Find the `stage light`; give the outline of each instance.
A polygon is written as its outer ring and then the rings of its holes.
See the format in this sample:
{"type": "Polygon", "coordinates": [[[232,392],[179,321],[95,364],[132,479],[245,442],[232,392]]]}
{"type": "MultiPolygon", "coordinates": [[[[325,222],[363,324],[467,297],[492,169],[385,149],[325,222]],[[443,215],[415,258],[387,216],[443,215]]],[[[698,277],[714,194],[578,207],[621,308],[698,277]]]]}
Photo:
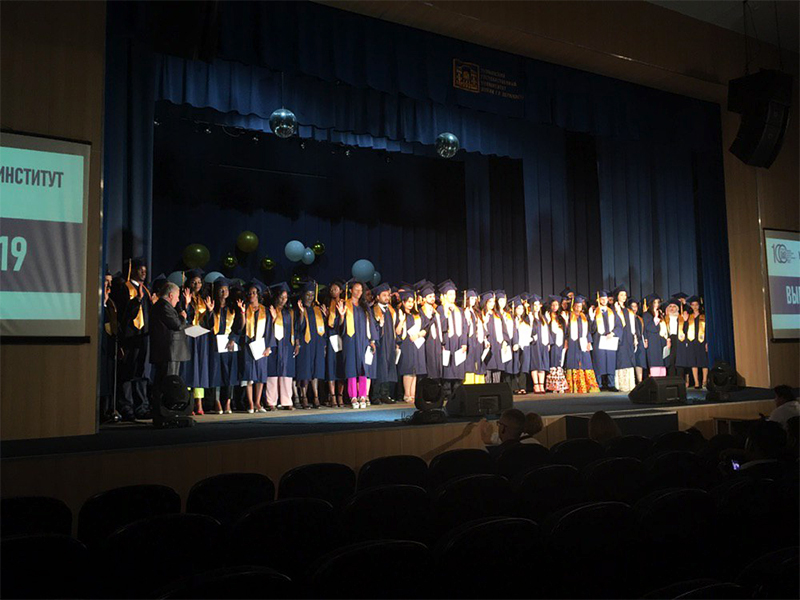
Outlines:
{"type": "Polygon", "coordinates": [[[418,386],[420,392],[419,396],[415,401],[415,406],[417,409],[411,418],[411,424],[425,424],[442,423],[446,421],[446,416],[442,408],[445,398],[444,391],[441,385],[438,381],[426,377],[419,381],[418,386]]]}
{"type": "Polygon", "coordinates": [[[156,428],[173,428],[190,427],[194,425],[194,421],[191,417],[192,403],[186,384],[179,375],[168,375],[154,388],[153,399],[153,422],[156,428]]]}
{"type": "Polygon", "coordinates": [[[737,377],[735,369],[728,363],[724,361],[717,361],[709,372],[708,376],[706,400],[711,401],[730,401],[730,392],[737,389],[737,377]]]}

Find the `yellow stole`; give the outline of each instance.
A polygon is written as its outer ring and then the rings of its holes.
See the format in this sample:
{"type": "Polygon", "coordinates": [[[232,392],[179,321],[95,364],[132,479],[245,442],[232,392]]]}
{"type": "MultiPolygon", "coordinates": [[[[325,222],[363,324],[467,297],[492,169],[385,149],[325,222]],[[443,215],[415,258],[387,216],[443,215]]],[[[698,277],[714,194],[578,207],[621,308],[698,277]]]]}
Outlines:
{"type": "Polygon", "coordinates": [[[599,305],[595,313],[595,320],[597,327],[597,331],[599,335],[605,335],[606,333],[605,321],[603,315],[610,310],[607,306],[603,307],[599,305]]]}
{"type": "MultiPolygon", "coordinates": [[[[372,306],[374,316],[377,321],[384,316],[377,302],[372,306]]],[[[389,304],[387,304],[387,312],[390,314],[393,328],[396,324],[396,314],[394,308],[389,304]]]]}
{"type": "Polygon", "coordinates": [[[328,312],[328,326],[332,328],[334,327],[337,313],[336,301],[332,300],[329,307],[328,312]]]}
{"type": "Polygon", "coordinates": [[[686,337],[691,341],[695,341],[695,336],[699,342],[703,343],[705,339],[705,316],[701,314],[696,317],[693,313],[689,317],[687,324],[688,324],[686,337]]]}
{"type": "Polygon", "coordinates": [[[232,327],[235,317],[235,311],[227,311],[226,320],[224,331],[220,331],[220,313],[215,311],[214,315],[214,333],[217,335],[228,335],[231,333],[232,327]]]}
{"type": "Polygon", "coordinates": [[[267,309],[262,305],[260,304],[255,308],[249,305],[247,306],[245,316],[245,322],[246,336],[250,339],[254,339],[263,337],[266,326],[266,317],[267,309]]]}
{"type": "MultiPolygon", "coordinates": [[[[319,336],[323,336],[325,331],[325,325],[322,313],[319,307],[314,305],[312,308],[315,318],[316,329],[319,336]]],[[[308,317],[308,310],[306,310],[305,327],[304,340],[307,345],[311,340],[310,325],[310,320],[308,317]]]]}
{"type": "MultiPolygon", "coordinates": [[[[276,306],[276,316],[274,324],[274,328],[276,331],[280,330],[280,337],[278,337],[276,333],[276,339],[282,340],[284,336],[283,309],[278,309],[276,306]]],[[[290,324],[291,328],[290,337],[291,344],[294,345],[295,342],[294,337],[294,311],[289,310],[290,316],[290,324]]]]}
{"type": "MultiPolygon", "coordinates": [[[[136,316],[133,321],[134,327],[141,330],[144,325],[144,321],[143,308],[140,301],[140,305],[136,316]]],[[[126,286],[129,292],[129,299],[132,300],[136,299],[138,295],[138,289],[131,281],[127,281],[126,286]]],[[[143,283],[140,284],[144,291],[144,295],[149,301],[149,292],[143,283]]]]}
{"type": "Polygon", "coordinates": [[[192,325],[199,325],[201,318],[207,310],[207,307],[203,301],[199,296],[194,296],[191,303],[194,309],[194,315],[192,321],[192,325]]]}

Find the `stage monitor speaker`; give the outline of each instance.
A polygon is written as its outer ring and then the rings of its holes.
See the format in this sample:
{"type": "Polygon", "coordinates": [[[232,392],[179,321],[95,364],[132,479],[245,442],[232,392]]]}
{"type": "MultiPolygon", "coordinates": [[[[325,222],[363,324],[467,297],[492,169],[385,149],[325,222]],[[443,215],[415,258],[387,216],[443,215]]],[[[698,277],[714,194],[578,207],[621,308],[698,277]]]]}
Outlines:
{"type": "Polygon", "coordinates": [[[629,398],[632,403],[641,404],[666,404],[679,402],[686,403],[686,387],[684,378],[676,376],[666,376],[664,377],[648,377],[636,386],[629,394],[629,398]]]}
{"type": "Polygon", "coordinates": [[[774,70],[762,70],[757,73],[729,81],[728,90],[728,110],[742,115],[739,129],[737,135],[730,148],[731,152],[746,164],[753,166],[769,168],[775,160],[781,148],[790,117],[791,107],[791,96],[793,81],[791,75],[774,70]]]}
{"type": "Polygon", "coordinates": [[[713,402],[727,402],[731,400],[731,392],[738,389],[736,372],[732,365],[724,361],[717,361],[709,372],[708,376],[706,400],[713,402]]]}
{"type": "Polygon", "coordinates": [[[505,410],[513,407],[513,398],[510,387],[505,383],[494,383],[492,384],[471,384],[461,385],[456,391],[453,398],[447,402],[446,409],[449,416],[475,416],[498,415],[505,410]]]}
{"type": "Polygon", "coordinates": [[[191,427],[195,424],[191,417],[192,409],[192,399],[185,383],[181,377],[177,375],[164,376],[164,380],[154,387],[152,402],[153,423],[156,428],[176,428],[191,427]]]}

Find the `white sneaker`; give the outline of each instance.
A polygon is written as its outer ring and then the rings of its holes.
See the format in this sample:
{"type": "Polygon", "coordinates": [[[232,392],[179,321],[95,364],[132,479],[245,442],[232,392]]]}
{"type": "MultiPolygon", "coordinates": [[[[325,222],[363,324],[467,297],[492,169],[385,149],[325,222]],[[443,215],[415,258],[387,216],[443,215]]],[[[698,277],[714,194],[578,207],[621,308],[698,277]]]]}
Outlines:
{"type": "Polygon", "coordinates": [[[260,406],[257,410],[258,413],[264,413],[268,412],[265,408],[261,407],[260,406]]]}
{"type": "Polygon", "coordinates": [[[254,414],[254,409],[248,409],[247,412],[249,414],[254,414]]]}
{"type": "Polygon", "coordinates": [[[360,408],[360,405],[358,401],[356,400],[351,401],[351,403],[352,409],[356,409],[360,408]]]}
{"type": "Polygon", "coordinates": [[[366,408],[368,403],[367,402],[363,397],[360,401],[360,407],[361,409],[365,409],[366,408]]]}

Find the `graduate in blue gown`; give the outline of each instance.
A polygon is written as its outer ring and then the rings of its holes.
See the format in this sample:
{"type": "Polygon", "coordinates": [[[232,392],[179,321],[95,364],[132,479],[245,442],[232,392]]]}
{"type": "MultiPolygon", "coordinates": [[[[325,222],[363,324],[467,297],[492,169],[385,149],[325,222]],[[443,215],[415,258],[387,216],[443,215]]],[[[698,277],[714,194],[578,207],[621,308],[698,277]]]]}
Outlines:
{"type": "MultiPolygon", "coordinates": [[[[213,340],[211,334],[205,334],[194,338],[187,336],[191,357],[189,361],[181,363],[181,375],[188,387],[192,388],[192,393],[195,404],[193,414],[198,415],[203,415],[203,401],[205,388],[211,387],[209,377],[209,360],[210,347],[213,340]]],[[[193,269],[184,272],[184,281],[182,306],[187,315],[187,323],[191,326],[200,325],[207,308],[202,296],[207,296],[211,292],[204,290],[203,279],[204,272],[200,269],[193,269]]]]}
{"type": "Polygon", "coordinates": [[[570,393],[594,393],[600,391],[593,368],[591,356],[592,341],[590,324],[583,310],[587,299],[581,295],[575,295],[572,302],[572,309],[567,325],[567,345],[564,366],[566,378],[570,393]]]}
{"type": "Polygon", "coordinates": [[[602,391],[619,391],[615,386],[615,376],[617,361],[617,350],[601,349],[600,344],[601,338],[605,337],[609,339],[618,338],[621,334],[621,326],[612,307],[609,306],[609,291],[600,289],[597,293],[597,306],[589,315],[592,326],[593,346],[592,355],[593,365],[597,381],[602,391]]]}
{"type": "Polygon", "coordinates": [[[399,292],[400,302],[397,313],[396,338],[399,342],[400,352],[400,358],[397,367],[397,376],[402,378],[403,390],[403,400],[407,403],[414,403],[416,396],[416,385],[418,378],[426,376],[425,346],[424,342],[427,332],[423,326],[423,320],[417,309],[416,294],[412,289],[405,289],[399,292]]]}
{"type": "Polygon", "coordinates": [[[427,332],[425,340],[426,371],[429,378],[441,381],[443,374],[442,363],[445,325],[440,313],[436,309],[436,298],[435,289],[432,283],[428,282],[422,284],[419,290],[419,294],[422,301],[420,311],[423,318],[423,326],[427,332]]]}
{"type": "Polygon", "coordinates": [[[371,386],[372,394],[372,404],[391,404],[395,402],[392,396],[397,380],[397,340],[396,336],[397,314],[395,308],[391,306],[391,287],[386,283],[381,283],[373,288],[372,293],[375,300],[371,308],[373,318],[376,324],[378,341],[376,345],[375,364],[375,381],[371,386]]]}
{"type": "Polygon", "coordinates": [[[549,347],[549,371],[546,377],[546,392],[564,393],[568,387],[563,367],[565,358],[566,336],[566,323],[562,317],[561,296],[549,296],[546,317],[548,327],[549,347]]]}
{"type": "Polygon", "coordinates": [[[666,365],[663,352],[667,344],[668,337],[667,328],[661,304],[661,298],[656,294],[650,294],[643,299],[643,311],[644,343],[646,364],[649,376],[666,376],[666,365]]]}
{"type": "Polygon", "coordinates": [[[627,307],[628,290],[623,286],[618,286],[614,291],[614,302],[613,307],[620,327],[618,335],[620,340],[616,358],[615,386],[618,390],[626,393],[632,390],[635,386],[635,317],[627,307]]]}
{"type": "Polygon", "coordinates": [[[532,330],[532,341],[530,357],[530,370],[533,383],[533,394],[545,394],[545,378],[550,369],[549,356],[549,346],[550,342],[549,329],[541,296],[532,293],[529,297],[530,312],[529,317],[532,330]]]}
{"type": "Polygon", "coordinates": [[[679,301],[675,299],[671,299],[666,304],[664,308],[664,322],[666,327],[668,354],[665,361],[666,370],[666,374],[670,376],[684,376],[683,368],[678,364],[684,361],[683,356],[686,351],[686,343],[682,328],[684,322],[681,311],[681,305],[679,301]]]}
{"type": "Polygon", "coordinates": [[[466,308],[464,312],[467,335],[467,359],[465,369],[464,384],[479,384],[485,382],[486,366],[482,359],[482,355],[489,345],[481,308],[481,299],[475,290],[469,289],[465,295],[465,302],[466,308]]]}
{"type": "Polygon", "coordinates": [[[289,303],[289,286],[284,282],[269,287],[272,292],[270,312],[272,319],[272,332],[270,338],[272,350],[267,359],[267,388],[266,393],[269,411],[279,406],[285,410],[294,410],[292,399],[293,383],[296,373],[296,357],[299,350],[299,340],[300,334],[299,319],[289,303]]]}
{"type": "Polygon", "coordinates": [[[527,393],[527,375],[530,371],[531,361],[532,328],[525,304],[525,295],[518,295],[511,299],[509,303],[511,307],[513,318],[512,359],[514,363],[513,368],[514,373],[511,384],[512,390],[515,394],[522,395],[527,393]]]}
{"type": "Polygon", "coordinates": [[[268,372],[268,357],[271,352],[273,344],[270,337],[272,332],[272,320],[270,312],[266,306],[262,303],[261,296],[266,290],[266,286],[261,282],[255,279],[244,286],[245,298],[245,304],[244,323],[242,335],[242,347],[239,353],[240,357],[240,382],[246,387],[247,413],[266,412],[262,404],[262,396],[264,387],[267,382],[268,372]],[[264,348],[256,357],[250,344],[258,340],[263,340],[264,348]]]}
{"type": "Polygon", "coordinates": [[[504,347],[510,349],[510,341],[503,317],[497,305],[496,292],[484,292],[481,296],[483,311],[483,321],[489,343],[489,352],[484,361],[487,370],[486,383],[500,383],[505,372],[505,364],[502,359],[504,347]]]}
{"type": "Polygon", "coordinates": [[[634,365],[637,385],[643,380],[645,370],[647,365],[646,356],[646,350],[644,346],[644,323],[643,318],[640,314],[640,306],[638,300],[630,297],[627,302],[627,307],[635,317],[634,322],[634,345],[635,349],[634,356],[634,365]]]}
{"type": "Polygon", "coordinates": [[[299,348],[296,360],[296,373],[297,389],[301,408],[306,409],[313,407],[315,409],[320,409],[319,388],[319,380],[326,377],[326,353],[328,342],[326,318],[324,313],[318,302],[318,284],[311,280],[302,286],[300,299],[297,304],[298,308],[299,348]],[[313,403],[309,404],[309,386],[313,397],[313,403]]]}
{"type": "Polygon", "coordinates": [[[512,350],[514,334],[514,320],[508,302],[508,297],[505,290],[500,289],[495,291],[496,303],[496,308],[502,319],[504,325],[505,337],[508,347],[511,352],[506,352],[505,361],[501,355],[502,370],[501,375],[501,381],[507,383],[513,391],[512,380],[515,374],[515,368],[512,350]]]}
{"type": "Polygon", "coordinates": [[[349,284],[350,297],[336,307],[343,325],[343,346],[345,375],[347,379],[348,393],[352,408],[366,408],[369,404],[369,391],[370,381],[375,378],[376,370],[376,364],[374,357],[377,347],[378,336],[377,327],[369,307],[363,298],[364,285],[360,282],[354,281],[349,284]],[[368,364],[366,360],[368,347],[371,351],[372,357],[372,363],[368,364]]]}
{"type": "Polygon", "coordinates": [[[344,361],[344,355],[341,347],[342,333],[342,323],[337,306],[344,301],[343,295],[345,290],[345,285],[343,281],[338,279],[331,282],[328,288],[328,298],[323,310],[326,315],[326,320],[328,344],[326,350],[326,379],[328,383],[328,407],[344,407],[343,399],[345,382],[344,361]]]}
{"type": "Polygon", "coordinates": [[[228,304],[231,282],[223,276],[213,283],[214,299],[206,299],[207,310],[202,318],[202,326],[210,330],[209,374],[209,383],[213,391],[215,411],[219,414],[230,414],[233,388],[239,381],[238,368],[238,353],[235,349],[241,342],[241,334],[243,326],[244,302],[240,306],[228,304]],[[219,352],[220,344],[224,347],[225,352],[219,352]]]}
{"type": "Polygon", "coordinates": [[[687,298],[686,303],[689,309],[682,316],[683,321],[682,330],[685,342],[685,352],[678,355],[678,366],[691,370],[695,389],[701,389],[707,385],[708,365],[708,347],[707,342],[708,336],[705,315],[702,309],[701,299],[697,296],[687,298]],[[702,380],[699,378],[702,371],[702,380]]]}
{"type": "Polygon", "coordinates": [[[467,333],[463,310],[456,305],[457,286],[449,279],[439,284],[441,303],[437,310],[443,329],[443,364],[442,368],[443,390],[446,398],[452,398],[464,379],[466,372],[467,333]],[[458,359],[463,359],[457,365],[458,359]],[[447,357],[445,365],[445,356],[447,357]]]}

